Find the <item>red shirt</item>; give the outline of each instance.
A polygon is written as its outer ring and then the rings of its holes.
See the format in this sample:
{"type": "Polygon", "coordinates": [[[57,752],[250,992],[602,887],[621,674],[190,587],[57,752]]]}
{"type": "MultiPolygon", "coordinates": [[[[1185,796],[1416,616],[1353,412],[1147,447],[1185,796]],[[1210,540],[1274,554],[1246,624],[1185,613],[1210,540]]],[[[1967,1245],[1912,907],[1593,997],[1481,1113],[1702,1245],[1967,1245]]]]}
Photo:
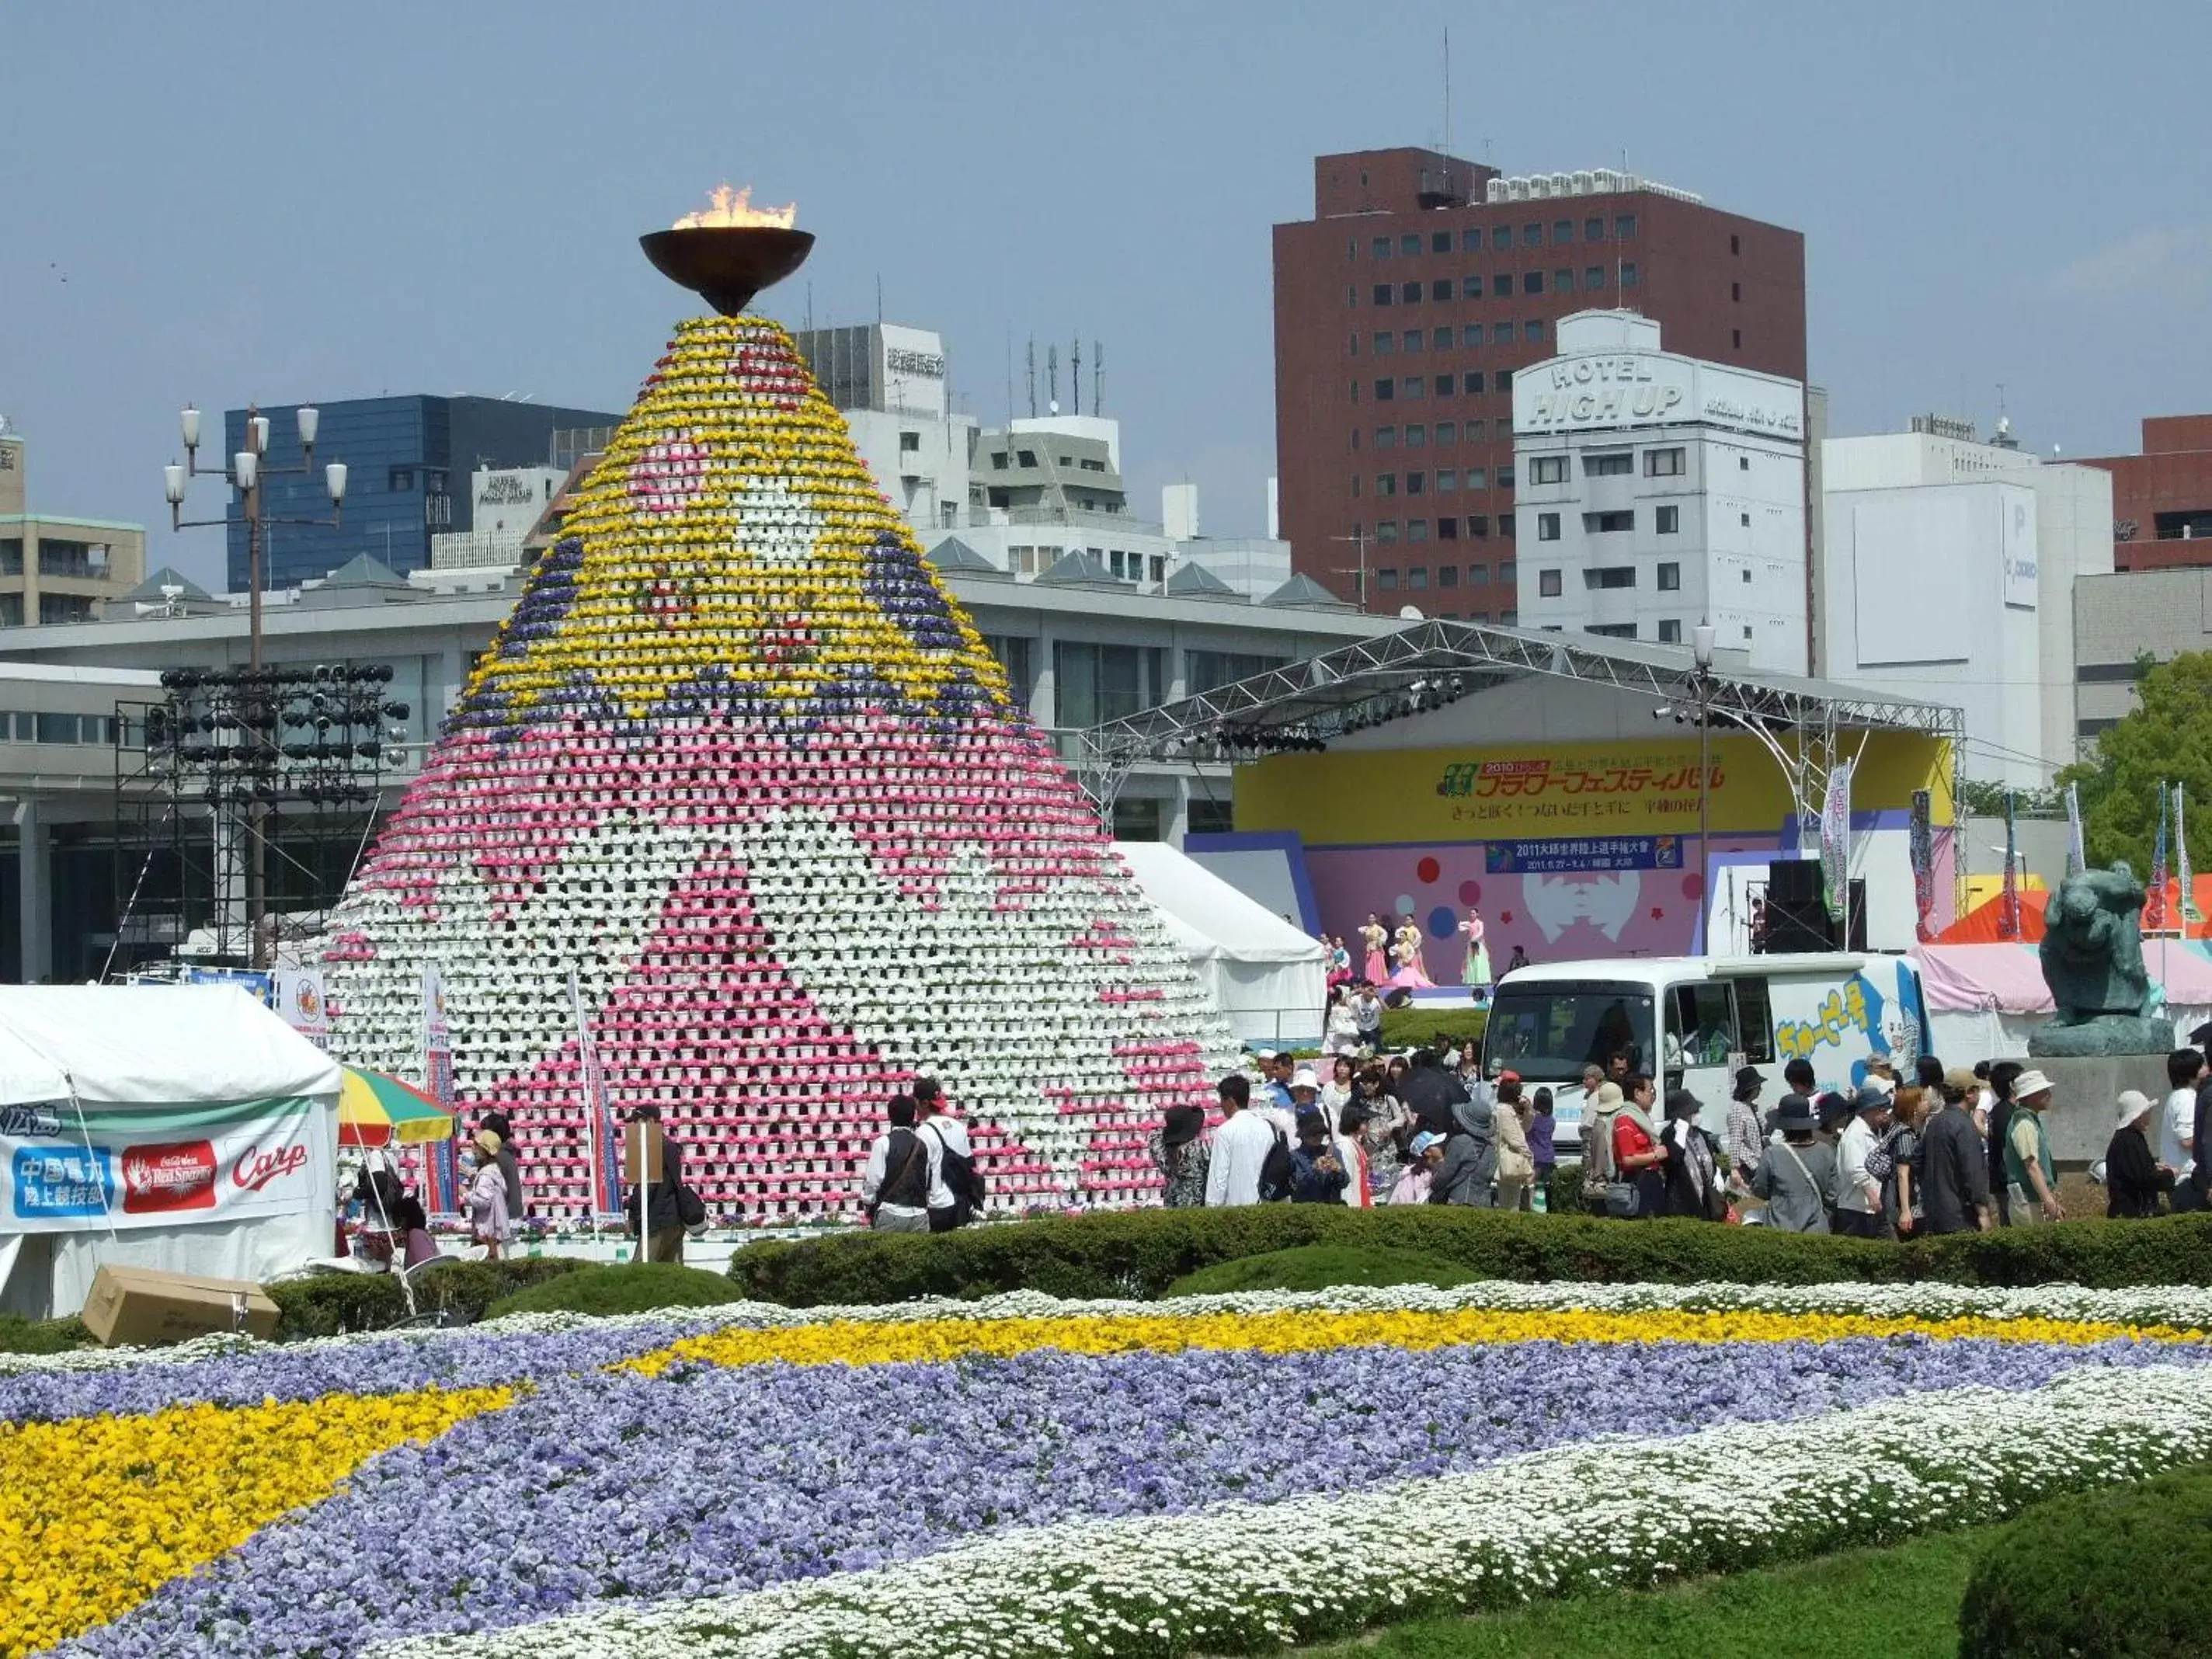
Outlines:
{"type": "Polygon", "coordinates": [[[1613,1146],[1616,1166],[1626,1169],[1627,1158],[1647,1156],[1656,1149],[1653,1140],[1635,1121],[1625,1114],[1615,1115],[1613,1125],[1613,1146]]]}

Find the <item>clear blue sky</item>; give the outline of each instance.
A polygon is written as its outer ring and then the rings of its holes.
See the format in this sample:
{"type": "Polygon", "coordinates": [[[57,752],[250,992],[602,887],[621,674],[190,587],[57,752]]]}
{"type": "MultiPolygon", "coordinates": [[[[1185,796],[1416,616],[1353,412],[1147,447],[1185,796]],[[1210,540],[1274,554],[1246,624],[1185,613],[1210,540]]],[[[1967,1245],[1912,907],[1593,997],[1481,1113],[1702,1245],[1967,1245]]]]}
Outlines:
{"type": "Polygon", "coordinates": [[[1836,433],[1890,429],[1922,408],[1993,418],[1999,382],[2021,439],[2075,454],[2133,450],[2140,415],[2212,409],[2212,214],[2203,100],[2212,14],[2203,0],[2081,3],[1409,4],[819,5],[378,4],[349,7],[15,4],[0,30],[0,406],[29,437],[34,507],[149,523],[150,559],[215,576],[216,538],[169,534],[157,469],[176,452],[175,407],[441,390],[623,408],[684,305],[635,245],[726,179],[799,207],[821,242],[805,272],[769,297],[784,320],[845,320],[891,319],[941,330],[964,407],[988,420],[1006,413],[1006,341],[1104,341],[1107,412],[1120,416],[1138,510],[1156,513],[1158,484],[1190,477],[1213,533],[1256,532],[1273,460],[1269,225],[1309,214],[1315,153],[1442,140],[1441,31],[1451,26],[1454,148],[1514,172],[1617,164],[1808,234],[1813,379],[1831,387],[1836,433]]]}

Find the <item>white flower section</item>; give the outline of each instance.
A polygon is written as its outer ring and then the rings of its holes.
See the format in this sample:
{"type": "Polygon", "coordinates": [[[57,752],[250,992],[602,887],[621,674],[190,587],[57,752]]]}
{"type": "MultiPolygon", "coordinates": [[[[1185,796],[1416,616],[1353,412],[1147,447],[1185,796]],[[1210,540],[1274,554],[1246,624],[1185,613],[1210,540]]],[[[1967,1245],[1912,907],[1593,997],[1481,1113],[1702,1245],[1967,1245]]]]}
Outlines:
{"type": "Polygon", "coordinates": [[[1186,1516],[1081,1522],[1009,1533],[899,1565],[659,1607],[611,1607],[479,1638],[441,1636],[374,1648],[368,1659],[904,1659],[927,1632],[927,1651],[944,1659],[1119,1653],[1237,1652],[1336,1634],[1424,1612],[1514,1605],[1537,1597],[1731,1570],[2009,1515],[2041,1497],[2142,1476],[2212,1455],[2212,1373],[2158,1368],[2075,1373],[2026,1395],[1981,1389],[1925,1394],[1905,1419],[1891,1405],[1775,1425],[1731,1426],[1680,1437],[1603,1441],[1508,1460],[1481,1471],[1264,1505],[1223,1504],[1186,1516]]]}
{"type": "Polygon", "coordinates": [[[391,1342],[454,1343],[495,1336],[659,1326],[689,1333],[733,1328],[772,1329],[835,1322],[880,1323],[1023,1318],[1184,1317],[1319,1312],[1583,1311],[1620,1313],[1665,1310],[1850,1315],[1894,1319],[2053,1320],[2212,1332],[2212,1291],[2185,1285],[2097,1291],[2070,1285],[2002,1290],[1946,1285],[1833,1285],[1775,1287],[1712,1283],[1687,1285],[1542,1284],[1492,1281],[1446,1289],[1415,1285],[1234,1293],[1152,1302],[1117,1299],[1061,1299],[1036,1291],[1016,1291],[969,1301],[936,1297],[898,1304],[797,1309],[751,1302],[605,1316],[564,1313],[515,1315],[454,1331],[374,1331],[279,1345],[229,1334],[204,1336],[172,1347],[99,1349],[46,1355],[0,1355],[0,1376],[45,1370],[82,1371],[180,1364],[282,1348],[289,1352],[391,1342]]]}
{"type": "Polygon", "coordinates": [[[349,1061],[408,1078],[419,1078],[423,1032],[421,974],[427,961],[440,965],[453,1040],[456,1086],[473,1093],[532,1068],[575,1036],[567,1012],[568,965],[575,967],[586,1012],[602,1011],[613,990],[637,967],[672,889],[705,861],[714,846],[699,827],[641,813],[612,814],[566,838],[556,861],[538,878],[544,890],[499,909],[495,889],[465,857],[441,865],[434,889],[434,912],[403,904],[388,889],[358,890],[341,924],[369,934],[380,943],[375,960],[332,967],[330,979],[344,1003],[335,1045],[349,1061]]]}
{"type": "Polygon", "coordinates": [[[735,510],[738,518],[738,551],[769,566],[795,566],[812,563],[816,557],[816,544],[828,521],[810,493],[794,487],[789,481],[769,477],[751,476],[735,491],[735,510]]]}

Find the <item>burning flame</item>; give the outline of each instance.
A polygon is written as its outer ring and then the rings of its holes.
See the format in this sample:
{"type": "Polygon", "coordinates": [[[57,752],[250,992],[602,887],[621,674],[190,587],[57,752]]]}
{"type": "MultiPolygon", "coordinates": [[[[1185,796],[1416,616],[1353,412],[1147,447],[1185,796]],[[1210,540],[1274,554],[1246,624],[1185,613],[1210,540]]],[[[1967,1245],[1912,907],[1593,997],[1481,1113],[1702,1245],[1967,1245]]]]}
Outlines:
{"type": "Polygon", "coordinates": [[[750,186],[734,190],[724,183],[710,192],[711,209],[679,217],[672,228],[678,230],[697,228],[793,228],[795,220],[796,203],[779,208],[752,208],[750,186]]]}

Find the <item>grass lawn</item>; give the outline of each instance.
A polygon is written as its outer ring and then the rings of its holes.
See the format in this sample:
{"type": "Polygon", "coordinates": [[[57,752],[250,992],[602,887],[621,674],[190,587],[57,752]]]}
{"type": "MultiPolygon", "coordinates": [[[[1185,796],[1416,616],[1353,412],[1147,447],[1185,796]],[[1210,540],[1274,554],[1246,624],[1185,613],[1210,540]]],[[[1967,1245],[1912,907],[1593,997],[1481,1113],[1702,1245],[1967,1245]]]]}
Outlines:
{"type": "Polygon", "coordinates": [[[1959,1649],[1958,1612],[1975,1555],[1997,1528],[1974,1528],[1927,1535],[1890,1548],[1852,1551],[1814,1560],[1646,1592],[1613,1591],[1492,1614],[1424,1620],[1395,1626],[1360,1640],[1302,1652],[1336,1659],[1954,1659],[1959,1649]]]}

